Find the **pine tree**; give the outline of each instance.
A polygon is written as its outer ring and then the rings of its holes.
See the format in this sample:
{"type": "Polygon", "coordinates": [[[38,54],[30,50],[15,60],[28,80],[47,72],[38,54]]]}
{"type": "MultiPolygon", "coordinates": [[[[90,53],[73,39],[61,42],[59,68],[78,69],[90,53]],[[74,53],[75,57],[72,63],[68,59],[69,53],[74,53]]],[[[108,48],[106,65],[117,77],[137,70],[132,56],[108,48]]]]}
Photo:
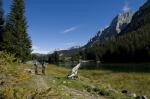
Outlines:
{"type": "Polygon", "coordinates": [[[0,50],[2,50],[1,46],[2,48],[1,44],[2,46],[3,39],[4,27],[4,23],[3,10],[3,2],[4,1],[0,0],[0,50]]]}
{"type": "Polygon", "coordinates": [[[17,55],[15,56],[23,61],[26,61],[29,57],[30,59],[31,53],[31,41],[29,36],[27,32],[27,23],[25,15],[25,5],[24,0],[13,0],[12,3],[10,13],[8,15],[6,22],[6,32],[5,39],[8,44],[8,47],[6,47],[6,50],[11,51],[11,53],[13,53],[17,55]]]}

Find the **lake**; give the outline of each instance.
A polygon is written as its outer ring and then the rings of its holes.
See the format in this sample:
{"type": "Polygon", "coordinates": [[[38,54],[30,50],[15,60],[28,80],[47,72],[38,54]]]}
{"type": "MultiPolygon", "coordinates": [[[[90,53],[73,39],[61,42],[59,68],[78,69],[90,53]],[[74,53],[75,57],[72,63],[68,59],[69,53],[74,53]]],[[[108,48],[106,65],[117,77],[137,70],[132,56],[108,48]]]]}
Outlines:
{"type": "MultiPolygon", "coordinates": [[[[104,64],[93,62],[82,62],[81,65],[81,69],[94,70],[94,69],[105,70],[110,70],[116,72],[150,72],[150,63],[123,63],[125,64],[120,63],[104,64]]],[[[56,65],[68,68],[71,68],[75,66],[75,65],[79,63],[73,62],[60,62],[60,63],[56,65]]]]}

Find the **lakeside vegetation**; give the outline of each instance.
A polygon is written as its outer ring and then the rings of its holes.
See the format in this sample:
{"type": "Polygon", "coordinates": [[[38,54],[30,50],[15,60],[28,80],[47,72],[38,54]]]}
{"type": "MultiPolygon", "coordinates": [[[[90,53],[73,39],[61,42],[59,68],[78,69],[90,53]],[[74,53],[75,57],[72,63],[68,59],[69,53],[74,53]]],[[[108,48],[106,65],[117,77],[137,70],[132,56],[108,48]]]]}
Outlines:
{"type": "Polygon", "coordinates": [[[34,73],[34,69],[33,65],[22,64],[18,64],[14,63],[15,64],[4,65],[0,65],[4,69],[1,69],[0,84],[1,89],[0,90],[0,96],[4,99],[10,98],[13,99],[19,98],[23,99],[28,98],[42,98],[42,99],[46,97],[52,98],[69,99],[75,97],[78,99],[82,99],[86,97],[89,99],[99,98],[102,99],[132,99],[132,97],[129,97],[121,93],[122,90],[127,90],[133,93],[136,93],[137,96],[144,95],[145,95],[149,98],[150,87],[148,85],[150,82],[150,73],[138,72],[116,72],[109,70],[79,70],[79,78],[80,79],[76,80],[67,79],[66,76],[70,70],[70,69],[62,67],[58,67],[57,65],[47,65],[46,74],[46,76],[42,75],[41,72],[41,66],[39,69],[39,75],[35,75],[34,73]]]}
{"type": "Polygon", "coordinates": [[[79,70],[79,79],[75,80],[67,79],[67,75],[70,70],[69,68],[66,68],[51,64],[46,66],[46,76],[42,75],[41,71],[41,67],[39,67],[39,75],[35,75],[34,72],[34,67],[33,65],[14,63],[15,62],[10,63],[10,59],[12,62],[15,58],[11,55],[6,53],[1,52],[1,56],[4,55],[6,56],[0,58],[0,60],[4,60],[3,64],[1,61],[0,70],[0,74],[1,72],[0,79],[0,88],[1,86],[0,93],[0,97],[3,99],[12,98],[10,99],[22,98],[20,99],[31,98],[46,98],[44,97],[54,98],[69,99],[75,97],[78,99],[82,99],[87,96],[91,99],[95,98],[106,99],[132,99],[132,97],[129,97],[121,93],[122,90],[127,90],[133,93],[136,93],[137,96],[144,95],[145,95],[149,98],[150,87],[148,85],[150,82],[150,73],[148,72],[131,72],[125,71],[127,72],[108,70],[79,70]]]}

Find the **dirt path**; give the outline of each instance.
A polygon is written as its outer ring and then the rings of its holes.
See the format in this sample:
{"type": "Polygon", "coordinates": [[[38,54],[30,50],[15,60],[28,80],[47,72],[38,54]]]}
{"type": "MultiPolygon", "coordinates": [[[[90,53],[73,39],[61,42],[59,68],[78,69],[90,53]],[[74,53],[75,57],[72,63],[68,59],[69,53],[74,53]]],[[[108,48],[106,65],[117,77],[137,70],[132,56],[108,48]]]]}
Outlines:
{"type": "Polygon", "coordinates": [[[47,83],[41,75],[37,75],[35,79],[35,83],[37,87],[37,88],[39,91],[48,89],[48,87],[47,83]]]}
{"type": "MultiPolygon", "coordinates": [[[[98,95],[94,95],[89,93],[85,91],[82,91],[67,87],[68,86],[60,85],[64,90],[64,93],[63,91],[62,95],[69,94],[71,95],[72,99],[79,99],[77,98],[86,99],[107,99],[104,97],[102,97],[98,95]]],[[[47,83],[45,79],[42,77],[44,76],[38,75],[34,77],[37,77],[35,79],[35,83],[37,87],[38,92],[39,91],[46,90],[49,88],[47,83]]]]}
{"type": "Polygon", "coordinates": [[[72,95],[72,99],[77,99],[77,97],[81,98],[82,99],[106,99],[106,98],[98,95],[94,95],[89,93],[85,91],[81,91],[71,88],[69,88],[65,86],[63,86],[65,90],[65,93],[68,93],[72,95]]]}

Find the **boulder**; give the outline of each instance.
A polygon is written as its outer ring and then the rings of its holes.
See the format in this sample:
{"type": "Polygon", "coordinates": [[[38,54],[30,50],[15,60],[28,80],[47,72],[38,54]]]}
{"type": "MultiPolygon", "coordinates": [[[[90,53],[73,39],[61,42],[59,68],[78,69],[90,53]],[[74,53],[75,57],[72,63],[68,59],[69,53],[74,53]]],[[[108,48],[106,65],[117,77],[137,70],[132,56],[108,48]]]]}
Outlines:
{"type": "Polygon", "coordinates": [[[137,94],[127,91],[129,90],[122,90],[122,93],[130,97],[134,97],[135,99],[136,95],[137,94]]]}
{"type": "Polygon", "coordinates": [[[129,92],[126,90],[122,90],[123,95],[124,94],[127,94],[129,92]]]}
{"type": "Polygon", "coordinates": [[[6,81],[0,80],[0,86],[3,86],[5,82],[6,81]]]}

